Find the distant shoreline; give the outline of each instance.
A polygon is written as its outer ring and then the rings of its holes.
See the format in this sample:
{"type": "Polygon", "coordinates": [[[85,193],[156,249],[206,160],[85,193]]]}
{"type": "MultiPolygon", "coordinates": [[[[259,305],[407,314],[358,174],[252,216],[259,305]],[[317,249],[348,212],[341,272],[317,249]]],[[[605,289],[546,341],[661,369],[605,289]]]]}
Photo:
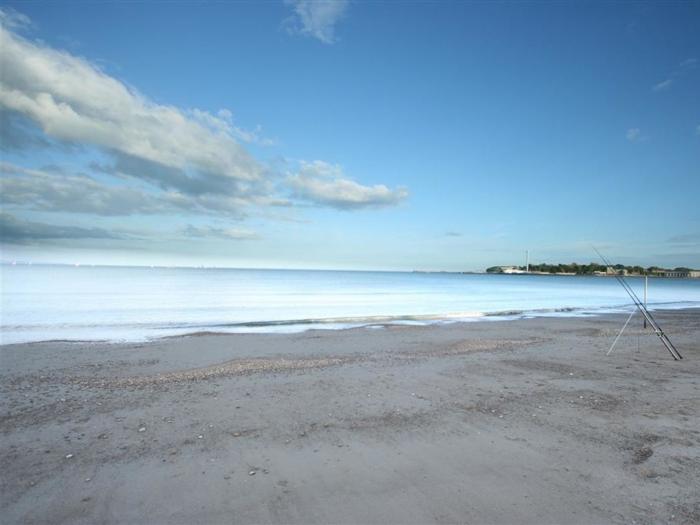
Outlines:
{"type": "Polygon", "coordinates": [[[637,265],[624,265],[620,264],[612,265],[607,264],[589,263],[582,264],[574,263],[540,264],[528,264],[524,266],[511,265],[493,266],[486,269],[486,273],[495,274],[557,275],[580,275],[603,276],[625,276],[677,278],[700,278],[700,270],[684,267],[677,267],[672,269],[655,266],[644,267],[637,265]]]}
{"type": "MultiPolygon", "coordinates": [[[[471,275],[527,276],[556,276],[579,277],[616,277],[616,274],[582,274],[563,272],[552,273],[550,272],[529,272],[525,271],[511,272],[466,271],[459,271],[455,272],[445,271],[431,271],[415,270],[411,273],[438,274],[471,275]]],[[[645,277],[663,279],[677,279],[694,280],[699,277],[668,277],[663,275],[653,274],[624,274],[623,277],[645,277]]]]}
{"type": "MultiPolygon", "coordinates": [[[[493,272],[458,272],[463,274],[472,273],[476,273],[484,275],[519,276],[555,276],[578,277],[605,278],[613,278],[617,276],[614,274],[587,274],[565,273],[535,272],[524,272],[501,273],[493,272]]],[[[657,279],[676,279],[695,280],[699,278],[695,277],[668,277],[663,275],[649,274],[651,275],[637,274],[625,274],[624,277],[631,277],[636,278],[641,277],[645,277],[657,279]]]]}

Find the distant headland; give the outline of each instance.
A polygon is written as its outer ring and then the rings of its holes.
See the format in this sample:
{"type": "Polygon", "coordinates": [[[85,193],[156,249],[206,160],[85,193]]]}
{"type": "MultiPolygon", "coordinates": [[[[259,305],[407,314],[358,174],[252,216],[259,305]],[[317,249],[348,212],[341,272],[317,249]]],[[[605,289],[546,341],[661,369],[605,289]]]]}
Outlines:
{"type": "Polygon", "coordinates": [[[610,267],[596,263],[580,264],[576,263],[562,264],[546,264],[530,264],[526,266],[493,266],[486,269],[486,273],[505,274],[587,275],[597,275],[602,276],[611,275],[646,276],[680,278],[700,278],[700,270],[683,267],[669,269],[653,266],[646,268],[639,266],[627,266],[619,264],[610,267]]]}

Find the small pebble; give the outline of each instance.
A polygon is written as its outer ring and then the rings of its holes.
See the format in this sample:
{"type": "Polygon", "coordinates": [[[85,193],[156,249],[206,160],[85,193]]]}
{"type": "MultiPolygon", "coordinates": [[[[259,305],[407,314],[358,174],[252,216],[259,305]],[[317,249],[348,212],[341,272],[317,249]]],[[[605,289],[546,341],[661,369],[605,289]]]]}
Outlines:
{"type": "Polygon", "coordinates": [[[73,458],[73,454],[68,454],[64,457],[67,459],[69,459],[73,458]]]}
{"type": "Polygon", "coordinates": [[[198,435],[198,439],[203,439],[203,436],[202,435],[198,435]]]}
{"type": "Polygon", "coordinates": [[[142,427],[137,430],[140,432],[145,432],[146,428],[144,427],[142,427]]]}
{"type": "Polygon", "coordinates": [[[251,470],[250,472],[249,470],[249,475],[252,476],[256,474],[256,471],[255,470],[251,470]]]}

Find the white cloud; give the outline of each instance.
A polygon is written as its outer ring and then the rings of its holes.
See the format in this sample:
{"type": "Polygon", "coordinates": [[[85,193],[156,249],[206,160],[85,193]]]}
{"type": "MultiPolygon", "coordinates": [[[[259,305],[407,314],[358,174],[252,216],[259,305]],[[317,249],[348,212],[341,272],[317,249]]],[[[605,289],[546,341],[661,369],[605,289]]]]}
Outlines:
{"type": "Polygon", "coordinates": [[[631,142],[636,142],[644,139],[643,135],[642,137],[641,130],[638,128],[631,128],[627,130],[626,135],[627,140],[631,142]]]}
{"type": "Polygon", "coordinates": [[[666,79],[652,86],[652,91],[655,92],[665,91],[671,88],[678,81],[682,79],[688,72],[696,68],[698,62],[696,58],[689,58],[680,62],[671,72],[666,79]]]}
{"type": "Polygon", "coordinates": [[[200,119],[206,122],[212,127],[228,134],[243,142],[265,146],[270,146],[275,145],[275,141],[263,136],[262,126],[258,125],[254,130],[246,130],[233,124],[233,113],[228,109],[224,108],[219,110],[216,117],[212,116],[210,113],[199,110],[193,110],[193,113],[200,119]]]}
{"type": "Polygon", "coordinates": [[[0,25],[15,29],[23,29],[31,26],[31,20],[25,15],[11,8],[0,8],[0,25]]]}
{"type": "Polygon", "coordinates": [[[63,141],[90,145],[190,173],[202,178],[212,175],[225,177],[234,181],[255,181],[261,178],[261,167],[235,139],[230,120],[199,110],[184,110],[154,103],[84,59],[31,42],[2,27],[0,31],[0,70],[0,108],[22,114],[40,126],[47,135],[63,141]]]}
{"type": "Polygon", "coordinates": [[[667,79],[663,81],[658,83],[652,87],[652,91],[656,92],[665,90],[670,88],[673,83],[673,79],[667,79]]]}
{"type": "MultiPolygon", "coordinates": [[[[304,163],[297,174],[288,177],[282,170],[260,164],[239,142],[268,144],[259,127],[252,131],[236,127],[230,109],[221,109],[215,114],[197,109],[184,109],[155,103],[85,59],[24,38],[13,31],[4,12],[0,9],[0,118],[0,123],[15,123],[2,128],[3,148],[50,148],[59,143],[97,148],[106,160],[90,162],[91,175],[64,173],[53,170],[35,170],[5,165],[2,201],[16,209],[113,215],[176,213],[184,211],[196,214],[220,214],[240,218],[248,214],[248,207],[291,207],[302,202],[344,209],[356,209],[396,204],[408,195],[404,188],[392,190],[383,185],[365,186],[346,178],[339,167],[320,161],[304,163]],[[291,189],[298,198],[294,201],[284,197],[291,189]],[[22,127],[30,127],[34,135],[22,127]]],[[[308,16],[308,31],[316,31],[328,41],[332,40],[332,26],[348,2],[318,5],[303,2],[294,5],[308,16]]]]}
{"type": "Polygon", "coordinates": [[[335,27],[339,20],[344,16],[349,4],[349,0],[285,0],[286,4],[292,6],[295,13],[292,29],[296,32],[315,38],[326,44],[331,44],[336,41],[335,32],[335,27]]]}
{"type": "Polygon", "coordinates": [[[236,228],[220,228],[208,226],[199,227],[191,225],[189,225],[181,231],[183,236],[191,238],[212,238],[228,240],[255,240],[260,238],[255,232],[246,229],[236,228]]]}
{"type": "Polygon", "coordinates": [[[293,190],[296,197],[302,200],[339,209],[347,210],[365,208],[374,208],[395,205],[408,198],[408,191],[404,188],[397,188],[393,190],[384,185],[365,186],[345,177],[341,167],[318,160],[311,162],[301,161],[299,171],[287,178],[287,183],[293,190]]]}

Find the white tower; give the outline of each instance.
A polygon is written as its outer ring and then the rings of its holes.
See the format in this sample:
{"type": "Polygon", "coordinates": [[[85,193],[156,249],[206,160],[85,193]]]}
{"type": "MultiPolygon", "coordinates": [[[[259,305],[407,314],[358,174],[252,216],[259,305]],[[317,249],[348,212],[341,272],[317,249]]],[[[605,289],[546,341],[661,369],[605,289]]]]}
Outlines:
{"type": "Polygon", "coordinates": [[[526,250],[526,272],[529,272],[529,250],[526,250]]]}

